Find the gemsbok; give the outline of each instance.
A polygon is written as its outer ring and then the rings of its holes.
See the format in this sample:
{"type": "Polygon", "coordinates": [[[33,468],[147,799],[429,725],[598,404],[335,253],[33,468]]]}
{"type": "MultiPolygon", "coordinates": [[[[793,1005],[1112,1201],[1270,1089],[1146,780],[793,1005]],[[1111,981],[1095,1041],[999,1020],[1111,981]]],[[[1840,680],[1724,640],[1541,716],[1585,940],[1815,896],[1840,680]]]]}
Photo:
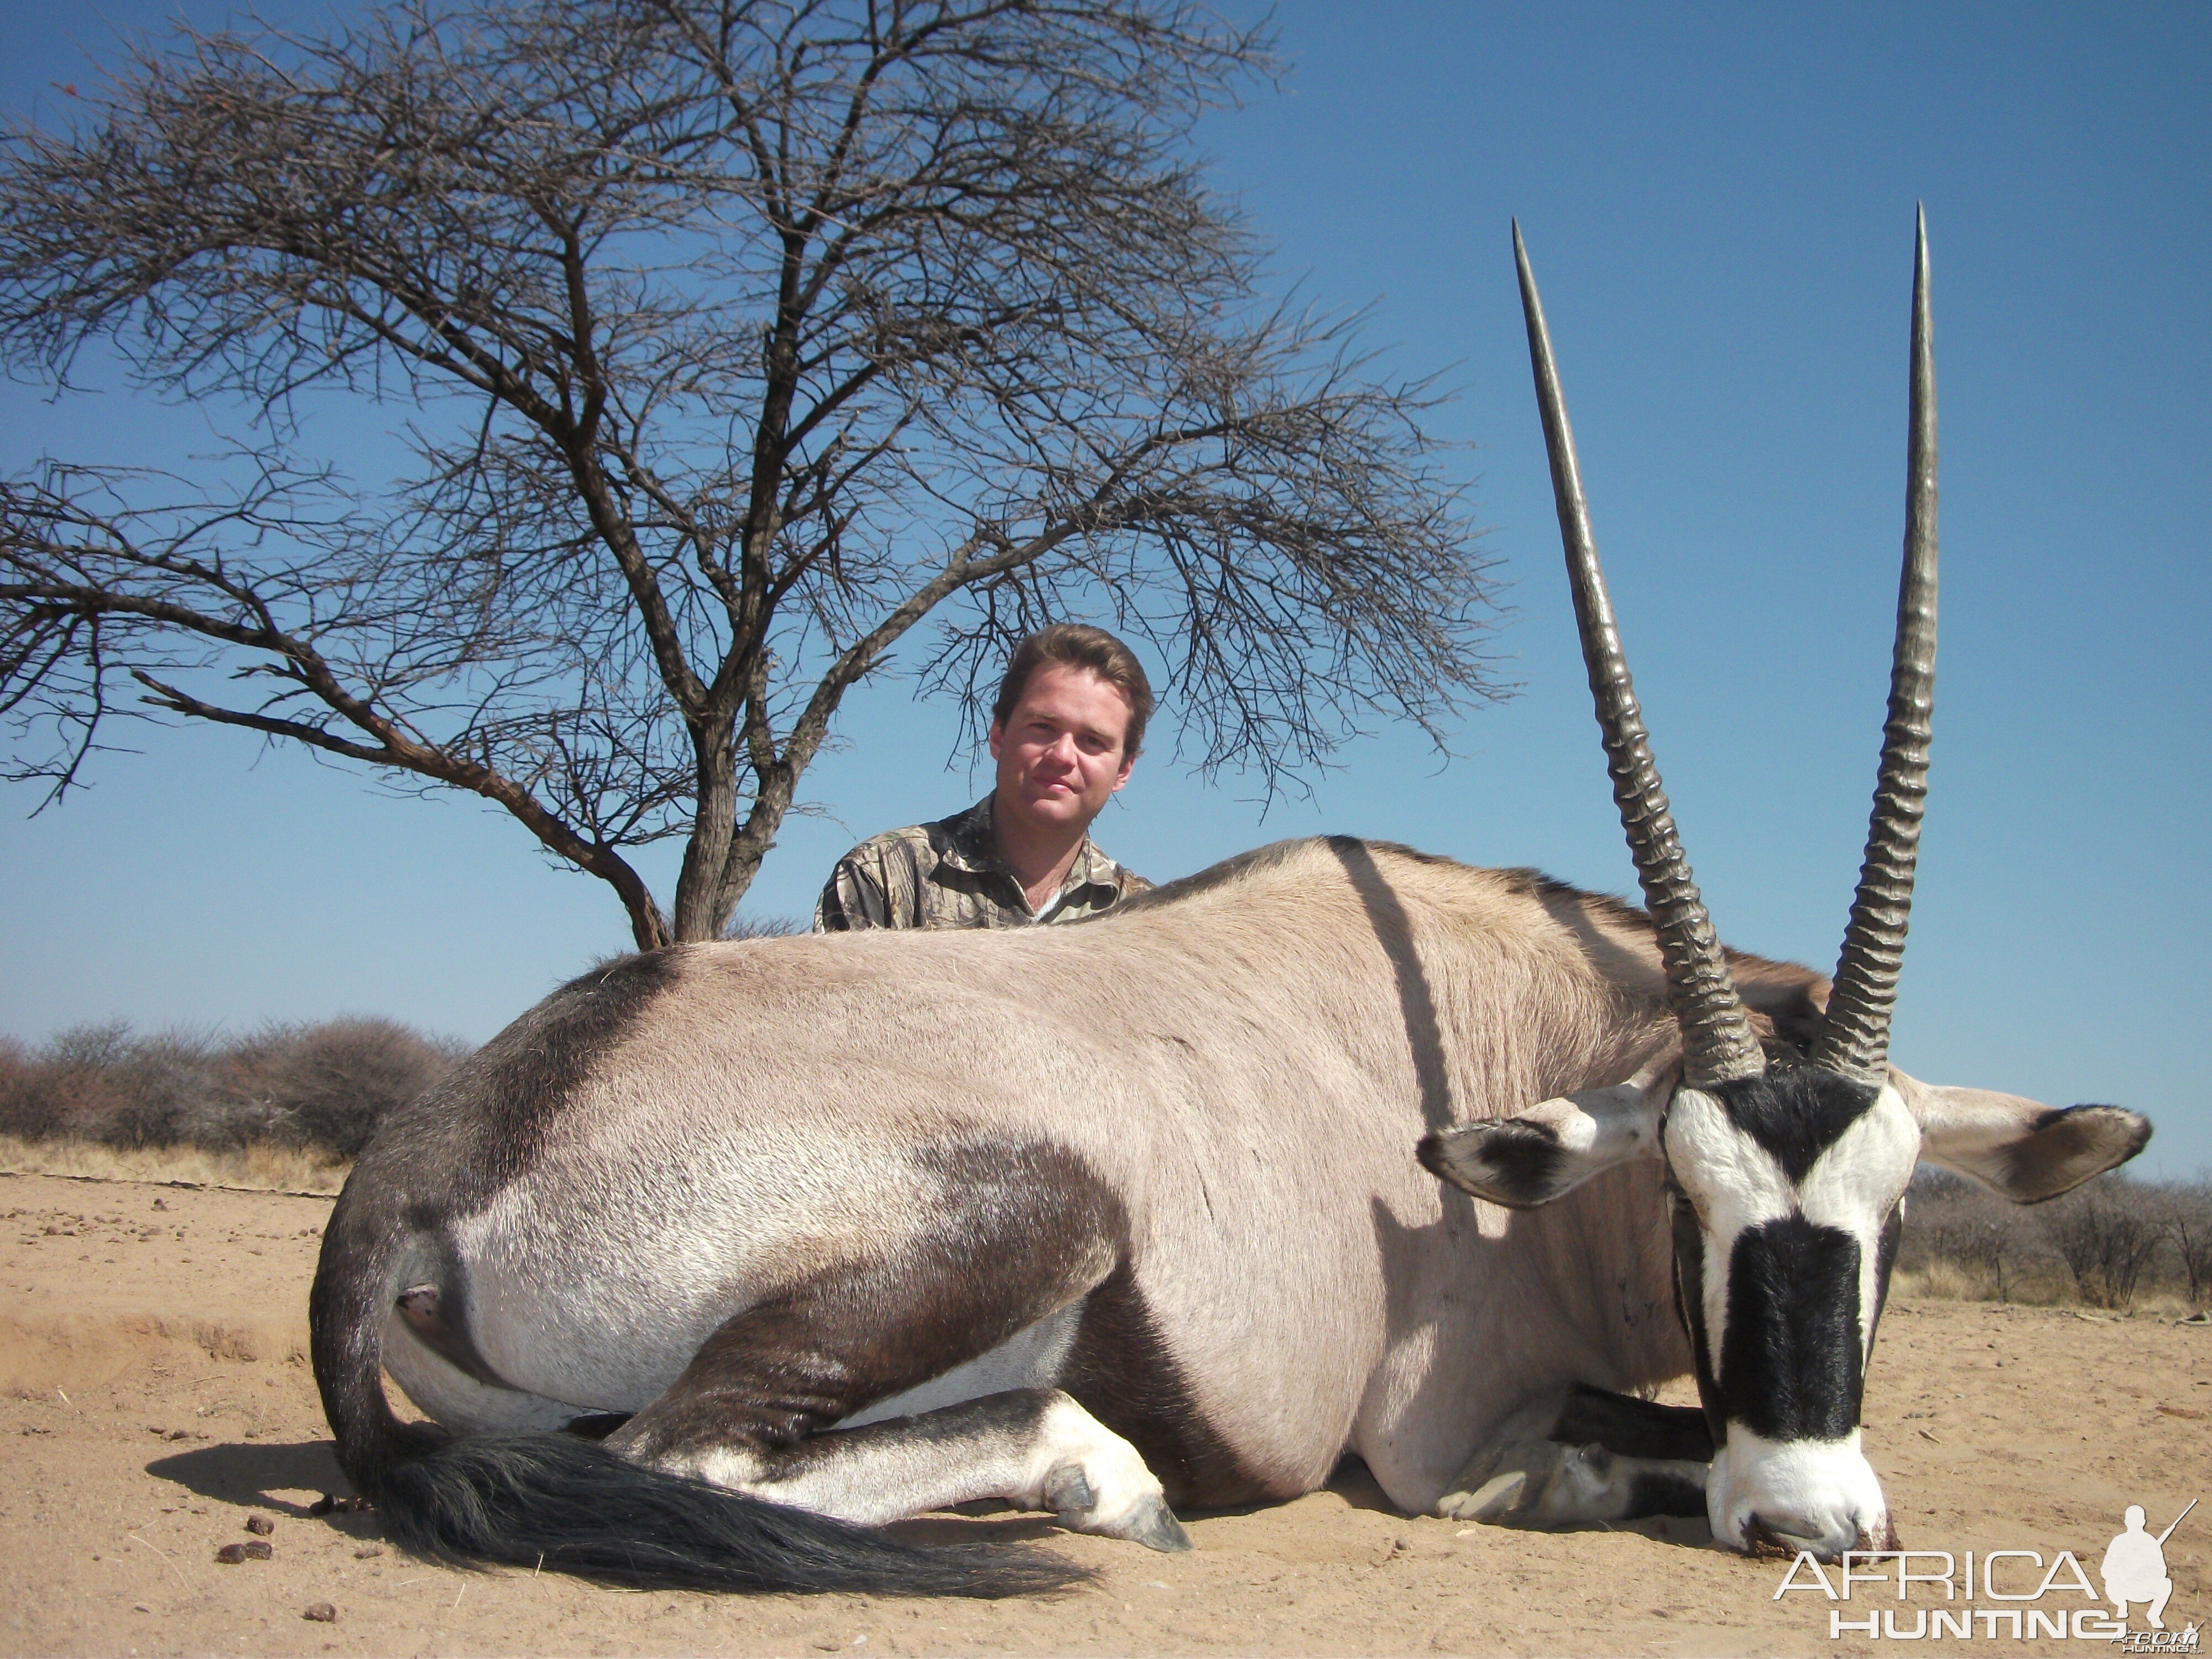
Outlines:
{"type": "Polygon", "coordinates": [[[1915,1159],[1928,1158],[2023,1202],[2052,1196],[2133,1155],[2149,1132],[2135,1113],[1923,1085],[1885,1063],[1923,793],[1935,622],[1935,413],[1924,230],[1916,256],[1906,548],[1891,706],[1865,866],[1835,981],[1718,945],[1668,819],[1602,584],[1540,304],[1516,228],[1523,304],[1590,680],[1649,913],[1544,879],[1336,836],[1262,848],[1074,927],[954,933],[884,933],[683,946],[607,963],[553,994],[380,1129],[347,1182],[327,1230],[311,1303],[314,1370],[344,1468],[399,1541],[424,1552],[664,1585],[1003,1594],[1075,1576],[1048,1553],[914,1546],[875,1524],[988,1497],[1161,1549],[1188,1547],[1170,1505],[1212,1507],[1302,1494],[1356,1452],[1396,1504],[1508,1524],[1571,1527],[1655,1513],[1700,1514],[1733,1547],[1834,1553],[1892,1536],[1883,1493],[1857,1438],[1862,1383],[1915,1159]],[[1632,1397],[1694,1370],[1703,1412],[1632,1397]],[[431,1421],[401,1421],[386,1400],[385,1370],[431,1421]]]}

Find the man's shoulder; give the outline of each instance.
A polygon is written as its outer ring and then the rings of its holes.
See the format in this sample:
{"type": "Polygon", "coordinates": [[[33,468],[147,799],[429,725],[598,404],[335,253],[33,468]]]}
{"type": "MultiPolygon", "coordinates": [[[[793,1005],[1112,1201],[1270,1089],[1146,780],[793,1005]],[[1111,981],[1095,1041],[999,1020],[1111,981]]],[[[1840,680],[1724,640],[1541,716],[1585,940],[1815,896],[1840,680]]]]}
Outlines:
{"type": "Polygon", "coordinates": [[[1116,899],[1129,897],[1151,890],[1155,884],[1113,857],[1087,836],[1070,876],[1070,887],[1097,887],[1112,889],[1116,899]]]}
{"type": "Polygon", "coordinates": [[[988,818],[978,826],[980,806],[971,806],[942,819],[884,830],[857,844],[840,860],[841,864],[867,866],[895,862],[926,868],[945,860],[963,867],[973,865],[988,843],[988,818]]]}
{"type": "Polygon", "coordinates": [[[872,863],[891,856],[908,856],[927,848],[932,824],[915,824],[884,830],[854,845],[843,856],[840,863],[872,863]]]}

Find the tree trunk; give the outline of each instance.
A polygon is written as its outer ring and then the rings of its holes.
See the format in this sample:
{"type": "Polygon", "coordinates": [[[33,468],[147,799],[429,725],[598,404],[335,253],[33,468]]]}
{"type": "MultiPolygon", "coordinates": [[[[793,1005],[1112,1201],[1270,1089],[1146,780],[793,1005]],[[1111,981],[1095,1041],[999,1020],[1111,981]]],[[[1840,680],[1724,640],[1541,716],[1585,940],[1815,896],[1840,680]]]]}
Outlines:
{"type": "Polygon", "coordinates": [[[726,739],[702,741],[697,773],[696,816],[687,842],[676,893],[672,925],[675,941],[693,942],[719,939],[726,926],[731,906],[720,898],[726,886],[726,872],[736,822],[737,775],[734,757],[726,739]]]}
{"type": "Polygon", "coordinates": [[[749,888],[768,852],[772,849],[778,831],[795,793],[795,778],[787,767],[779,766],[764,779],[744,825],[728,840],[721,882],[715,896],[714,937],[726,930],[741,897],[749,888]]]}

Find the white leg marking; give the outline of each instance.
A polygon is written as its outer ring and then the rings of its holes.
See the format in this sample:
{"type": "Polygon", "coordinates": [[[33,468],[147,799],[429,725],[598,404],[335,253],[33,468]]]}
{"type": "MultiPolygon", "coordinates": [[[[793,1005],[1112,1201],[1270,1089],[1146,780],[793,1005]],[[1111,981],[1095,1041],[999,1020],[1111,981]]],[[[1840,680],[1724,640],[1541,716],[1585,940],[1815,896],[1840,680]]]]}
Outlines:
{"type": "Polygon", "coordinates": [[[1056,1398],[1048,1408],[1026,1472],[1033,1480],[1015,1500],[1026,1507],[1049,1509],[1071,1529],[1132,1540],[1161,1549],[1188,1549],[1190,1542],[1166,1505],[1161,1485],[1131,1444],[1101,1425],[1070,1397],[1054,1391],[1056,1398]]]}
{"type": "Polygon", "coordinates": [[[1696,1490],[1705,1488],[1708,1467],[1704,1462],[1638,1457],[1617,1454],[1601,1446],[1566,1444],[1549,1439],[1548,1431],[1559,1417],[1561,1401],[1547,1396],[1514,1415],[1468,1462],[1437,1503],[1436,1512],[1446,1517],[1529,1528],[1571,1528],[1626,1518],[1633,1508],[1640,1477],[1677,1479],[1696,1490]]]}
{"type": "Polygon", "coordinates": [[[1618,1455],[1601,1446],[1569,1445],[1547,1440],[1522,1441],[1486,1450],[1453,1482],[1452,1489],[1437,1501],[1437,1513],[1447,1517],[1530,1528],[1571,1528],[1627,1518],[1633,1508],[1638,1480],[1645,1477],[1670,1478],[1700,1491],[1706,1484],[1707,1465],[1694,1461],[1642,1458],[1618,1455]]]}
{"type": "Polygon", "coordinates": [[[915,1416],[965,1401],[1014,1389],[1050,1387],[1073,1341],[1081,1316],[1083,1304],[1079,1301],[1020,1331],[1000,1346],[915,1389],[879,1401],[845,1419],[834,1426],[842,1431],[898,1418],[915,1416]]]}
{"type": "Polygon", "coordinates": [[[762,1454],[744,1448],[714,1449],[671,1462],[670,1467],[724,1486],[863,1524],[880,1524],[974,1499],[996,1497],[1024,1508],[1050,1510],[1070,1529],[1130,1539],[1161,1549],[1188,1548],[1188,1541],[1165,1504],[1162,1486],[1132,1445],[1107,1429],[1068,1396],[1055,1389],[1008,1392],[908,1419],[818,1436],[786,1454],[762,1454]]]}

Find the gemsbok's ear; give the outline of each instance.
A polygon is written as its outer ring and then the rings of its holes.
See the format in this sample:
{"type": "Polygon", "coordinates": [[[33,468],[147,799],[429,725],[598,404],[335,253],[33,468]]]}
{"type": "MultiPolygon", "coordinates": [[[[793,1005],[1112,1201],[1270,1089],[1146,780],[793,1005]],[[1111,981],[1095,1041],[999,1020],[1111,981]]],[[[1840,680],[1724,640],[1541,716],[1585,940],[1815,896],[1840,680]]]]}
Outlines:
{"type": "Polygon", "coordinates": [[[1993,1091],[1922,1084],[1892,1067],[1891,1080],[1921,1126],[1921,1158],[1975,1181],[2015,1203],[2032,1203],[2055,1197],[2136,1155],[2151,1137],[2151,1125],[2141,1115],[2116,1106],[2089,1104],[2058,1109],[2031,1100],[1993,1091]]]}
{"type": "Polygon", "coordinates": [[[1516,1116],[1461,1125],[1423,1139],[1415,1149],[1418,1159],[1430,1172],[1477,1197],[1509,1207],[1530,1208],[1549,1202],[1606,1170],[1636,1158],[1656,1154],[1659,1115],[1674,1079],[1674,1067],[1649,1070],[1622,1084],[1547,1100],[1516,1116]]]}

